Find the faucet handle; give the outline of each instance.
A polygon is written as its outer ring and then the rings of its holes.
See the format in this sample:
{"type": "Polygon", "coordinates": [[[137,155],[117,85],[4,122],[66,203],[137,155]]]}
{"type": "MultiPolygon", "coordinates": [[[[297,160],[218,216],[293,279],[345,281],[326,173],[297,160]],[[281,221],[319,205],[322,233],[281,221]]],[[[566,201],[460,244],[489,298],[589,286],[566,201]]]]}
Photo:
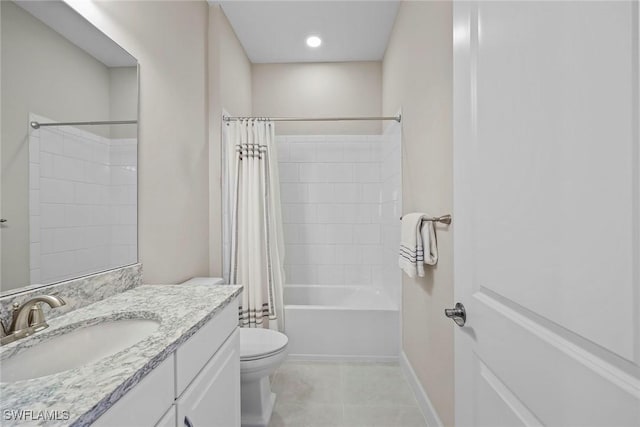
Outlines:
{"type": "Polygon", "coordinates": [[[12,333],[13,333],[13,327],[15,323],[18,313],[20,309],[20,303],[14,302],[12,306],[12,315],[8,325],[6,327],[1,319],[0,322],[0,337],[4,338],[12,333]]]}
{"type": "Polygon", "coordinates": [[[21,307],[19,303],[18,302],[14,302],[12,305],[12,324],[14,323],[16,319],[21,307]]]}

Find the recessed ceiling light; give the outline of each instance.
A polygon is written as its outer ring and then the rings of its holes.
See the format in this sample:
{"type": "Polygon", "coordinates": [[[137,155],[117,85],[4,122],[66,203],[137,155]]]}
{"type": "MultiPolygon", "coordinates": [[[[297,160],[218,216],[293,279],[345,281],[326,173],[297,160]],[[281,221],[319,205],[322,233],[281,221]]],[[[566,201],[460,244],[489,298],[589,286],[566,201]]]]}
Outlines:
{"type": "Polygon", "coordinates": [[[319,47],[322,43],[322,41],[320,37],[316,36],[309,36],[306,40],[306,44],[310,47],[314,48],[319,47]]]}

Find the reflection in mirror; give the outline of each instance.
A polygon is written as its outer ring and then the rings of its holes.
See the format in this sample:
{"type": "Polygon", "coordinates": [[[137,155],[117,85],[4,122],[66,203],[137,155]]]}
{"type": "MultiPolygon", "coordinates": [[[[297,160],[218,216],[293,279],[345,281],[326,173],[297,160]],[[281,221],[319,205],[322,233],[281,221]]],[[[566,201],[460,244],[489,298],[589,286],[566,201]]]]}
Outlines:
{"type": "Polygon", "coordinates": [[[0,293],[7,294],[25,286],[44,285],[86,275],[137,262],[137,132],[138,86],[137,60],[62,2],[63,1],[0,1],[1,59],[1,164],[0,211],[2,219],[0,245],[1,260],[0,293]],[[91,125],[62,125],[62,123],[91,122],[91,125]],[[115,121],[130,121],[134,124],[111,124],[115,121]],[[29,126],[32,121],[40,123],[40,128],[29,126]]]}

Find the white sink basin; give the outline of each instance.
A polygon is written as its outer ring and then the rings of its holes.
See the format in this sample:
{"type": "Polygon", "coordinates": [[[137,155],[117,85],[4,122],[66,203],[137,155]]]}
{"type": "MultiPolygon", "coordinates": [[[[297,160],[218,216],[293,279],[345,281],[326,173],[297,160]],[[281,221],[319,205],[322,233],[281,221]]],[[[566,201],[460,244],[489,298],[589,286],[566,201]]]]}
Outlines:
{"type": "Polygon", "coordinates": [[[80,327],[62,335],[52,337],[43,342],[23,350],[10,358],[1,362],[0,377],[0,382],[12,382],[36,378],[76,368],[96,361],[125,349],[136,344],[157,330],[160,323],[154,320],[138,319],[126,319],[128,320],[107,321],[90,326],[80,327]]]}

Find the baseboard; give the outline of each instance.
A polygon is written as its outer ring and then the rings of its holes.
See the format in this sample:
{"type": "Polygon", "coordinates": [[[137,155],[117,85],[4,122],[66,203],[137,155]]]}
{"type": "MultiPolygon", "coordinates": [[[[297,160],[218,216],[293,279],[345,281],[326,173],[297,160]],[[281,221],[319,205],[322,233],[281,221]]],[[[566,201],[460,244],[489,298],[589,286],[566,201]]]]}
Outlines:
{"type": "Polygon", "coordinates": [[[443,425],[428,396],[420,382],[403,350],[400,355],[400,365],[405,376],[413,392],[428,427],[442,427],[443,425]]]}
{"type": "Polygon", "coordinates": [[[290,361],[307,361],[330,362],[358,362],[381,363],[399,363],[399,358],[395,356],[365,356],[343,355],[333,355],[311,354],[289,354],[287,360],[290,361]]]}

